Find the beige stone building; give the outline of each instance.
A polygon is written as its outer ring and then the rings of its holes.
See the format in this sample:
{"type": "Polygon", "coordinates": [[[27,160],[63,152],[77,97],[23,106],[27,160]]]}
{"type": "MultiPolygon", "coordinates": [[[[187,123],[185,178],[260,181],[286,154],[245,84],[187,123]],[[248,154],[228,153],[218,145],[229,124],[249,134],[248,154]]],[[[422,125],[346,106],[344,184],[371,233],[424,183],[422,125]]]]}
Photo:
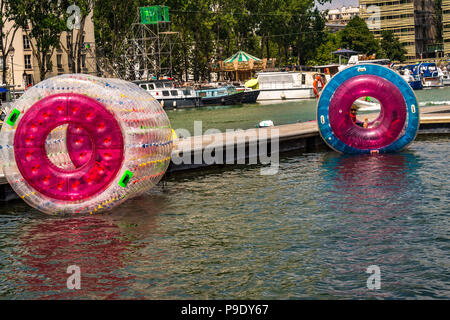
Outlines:
{"type": "MultiPolygon", "coordinates": [[[[31,84],[33,85],[39,82],[40,76],[37,60],[33,53],[30,41],[34,41],[28,38],[26,30],[19,28],[12,43],[14,50],[14,55],[9,54],[7,61],[7,85],[14,85],[16,93],[23,92],[27,85],[31,84]],[[11,76],[14,72],[14,77],[11,76]]],[[[75,29],[72,36],[71,32],[62,32],[60,39],[61,46],[55,49],[51,57],[52,65],[52,70],[46,74],[46,78],[65,73],[72,73],[72,67],[67,50],[66,52],[67,45],[76,41],[77,33],[80,31],[75,29]]],[[[97,70],[96,66],[94,26],[91,13],[87,18],[85,24],[82,41],[84,43],[81,58],[81,73],[96,74],[97,70]]],[[[6,24],[6,28],[12,28],[14,23],[10,22],[6,24]]],[[[0,74],[2,69],[0,67],[0,74]]]]}

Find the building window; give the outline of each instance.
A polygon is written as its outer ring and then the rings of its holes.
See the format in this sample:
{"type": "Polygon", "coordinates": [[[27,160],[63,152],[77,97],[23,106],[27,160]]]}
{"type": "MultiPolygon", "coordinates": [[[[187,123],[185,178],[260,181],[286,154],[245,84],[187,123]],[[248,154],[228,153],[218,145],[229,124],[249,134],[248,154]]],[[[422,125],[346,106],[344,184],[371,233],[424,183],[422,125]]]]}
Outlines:
{"type": "Polygon", "coordinates": [[[81,66],[83,69],[86,68],[86,55],[81,55],[81,66]]]}
{"type": "Polygon", "coordinates": [[[63,65],[62,67],[62,56],[61,54],[57,54],[57,67],[58,69],[62,69],[63,65]]]}
{"type": "Polygon", "coordinates": [[[26,76],[24,80],[25,82],[25,87],[26,87],[31,84],[32,86],[33,84],[33,76],[30,74],[26,74],[26,76]]]}
{"type": "Polygon", "coordinates": [[[31,55],[24,55],[24,61],[25,69],[32,69],[31,62],[31,55]]]}
{"type": "Polygon", "coordinates": [[[68,57],[68,67],[71,71],[73,67],[73,61],[71,57],[70,56],[69,54],[68,57]]]}
{"type": "Polygon", "coordinates": [[[31,46],[30,41],[27,35],[23,35],[23,44],[24,50],[30,50],[31,48],[31,46]]]}

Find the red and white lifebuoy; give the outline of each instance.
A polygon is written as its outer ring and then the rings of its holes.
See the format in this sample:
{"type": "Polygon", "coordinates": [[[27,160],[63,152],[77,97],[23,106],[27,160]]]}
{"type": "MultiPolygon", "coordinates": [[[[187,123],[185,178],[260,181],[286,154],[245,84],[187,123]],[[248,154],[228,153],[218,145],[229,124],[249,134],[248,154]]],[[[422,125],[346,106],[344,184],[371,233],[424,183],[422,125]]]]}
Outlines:
{"type": "Polygon", "coordinates": [[[313,91],[316,98],[319,98],[320,95],[318,89],[318,83],[322,84],[321,85],[321,87],[322,89],[325,85],[323,78],[320,75],[316,75],[314,79],[313,86],[313,91]]]}

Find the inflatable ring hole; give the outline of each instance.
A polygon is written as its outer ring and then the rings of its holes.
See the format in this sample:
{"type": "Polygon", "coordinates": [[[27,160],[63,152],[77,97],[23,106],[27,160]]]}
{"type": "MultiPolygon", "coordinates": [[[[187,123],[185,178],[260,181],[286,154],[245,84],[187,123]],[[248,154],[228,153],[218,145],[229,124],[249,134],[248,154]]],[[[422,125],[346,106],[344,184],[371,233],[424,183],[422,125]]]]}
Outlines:
{"type": "Polygon", "coordinates": [[[45,150],[47,158],[54,166],[64,171],[72,171],[77,169],[88,163],[92,156],[93,152],[92,140],[85,132],[84,128],[76,128],[72,125],[64,124],[57,127],[50,132],[46,138],[45,145],[45,150]],[[71,146],[75,146],[83,151],[76,154],[76,156],[71,154],[68,150],[68,142],[71,146]],[[68,140],[67,138],[67,134],[69,126],[75,132],[80,131],[80,134],[68,140]]]}
{"type": "Polygon", "coordinates": [[[350,112],[350,117],[354,124],[365,129],[375,128],[379,126],[381,122],[382,116],[382,105],[379,100],[373,97],[369,96],[364,96],[355,100],[352,104],[350,112]]]}

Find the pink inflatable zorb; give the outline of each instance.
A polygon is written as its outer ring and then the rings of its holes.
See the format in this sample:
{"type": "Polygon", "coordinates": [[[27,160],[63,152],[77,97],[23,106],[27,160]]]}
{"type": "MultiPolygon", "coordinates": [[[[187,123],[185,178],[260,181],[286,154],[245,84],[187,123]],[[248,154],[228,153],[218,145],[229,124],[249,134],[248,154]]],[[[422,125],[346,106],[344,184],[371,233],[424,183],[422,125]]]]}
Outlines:
{"type": "Polygon", "coordinates": [[[27,202],[34,207],[46,213],[92,213],[109,209],[131,197],[143,193],[157,183],[164,173],[169,163],[172,146],[172,132],[168,118],[159,103],[146,91],[133,84],[118,79],[105,79],[84,75],[64,75],[46,80],[31,88],[14,104],[0,135],[0,148],[4,173],[14,190],[27,202]]]}

